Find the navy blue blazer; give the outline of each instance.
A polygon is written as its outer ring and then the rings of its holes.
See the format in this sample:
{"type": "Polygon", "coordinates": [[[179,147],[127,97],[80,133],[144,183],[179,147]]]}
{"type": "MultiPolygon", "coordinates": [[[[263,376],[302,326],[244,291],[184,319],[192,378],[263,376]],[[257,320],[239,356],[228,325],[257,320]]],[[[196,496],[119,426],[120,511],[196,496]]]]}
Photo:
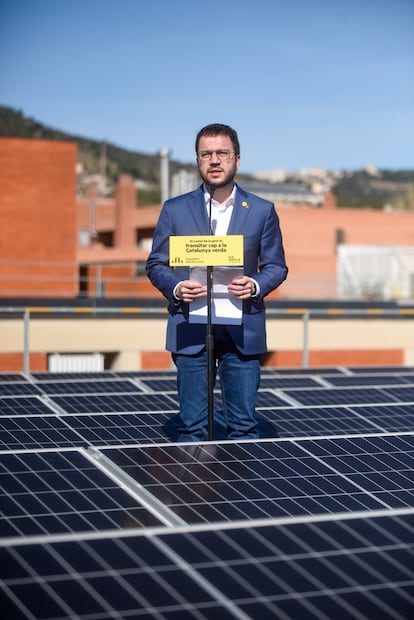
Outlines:
{"type": "MultiPolygon", "coordinates": [[[[265,308],[263,298],[280,285],[286,278],[288,270],[286,265],[279,220],[273,203],[245,191],[237,185],[233,211],[227,234],[244,235],[244,274],[257,280],[260,287],[260,297],[243,301],[243,316],[241,325],[228,325],[227,329],[233,341],[241,353],[248,355],[260,354],[266,352],[265,308]]],[[[152,249],[146,264],[147,275],[154,286],[161,291],[169,302],[166,344],[166,349],[174,353],[195,354],[202,350],[206,343],[206,325],[189,323],[189,304],[175,301],[173,290],[178,283],[189,278],[189,267],[170,268],[169,263],[169,237],[173,235],[209,235],[208,215],[205,203],[203,185],[198,188],[191,192],[166,201],[162,209],[154,235],[152,249]]]]}

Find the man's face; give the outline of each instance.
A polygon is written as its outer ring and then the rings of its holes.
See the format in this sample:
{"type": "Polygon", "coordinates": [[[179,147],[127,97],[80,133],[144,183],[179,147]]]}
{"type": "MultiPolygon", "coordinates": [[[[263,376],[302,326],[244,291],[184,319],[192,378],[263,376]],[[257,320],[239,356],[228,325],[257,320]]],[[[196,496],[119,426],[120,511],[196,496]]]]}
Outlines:
{"type": "Polygon", "coordinates": [[[203,181],[209,185],[213,185],[218,188],[224,187],[232,183],[240,163],[240,156],[235,154],[232,142],[228,136],[221,135],[215,136],[202,136],[199,141],[198,148],[197,159],[200,175],[203,181]]]}

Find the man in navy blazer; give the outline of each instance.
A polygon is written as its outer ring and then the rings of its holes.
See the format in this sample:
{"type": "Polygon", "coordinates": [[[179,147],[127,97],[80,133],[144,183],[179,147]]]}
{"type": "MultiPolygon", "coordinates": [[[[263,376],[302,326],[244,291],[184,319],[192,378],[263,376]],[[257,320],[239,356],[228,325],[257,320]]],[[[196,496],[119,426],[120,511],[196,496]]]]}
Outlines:
{"type": "Polygon", "coordinates": [[[208,295],[206,285],[190,279],[189,267],[169,267],[169,238],[173,235],[209,235],[212,220],[215,225],[215,234],[243,235],[244,263],[244,274],[234,278],[228,285],[228,293],[242,304],[242,324],[214,325],[214,356],[219,374],[229,438],[257,438],[259,434],[255,413],[256,397],[260,381],[260,359],[266,348],[265,311],[264,298],[285,280],[287,273],[281,232],[275,207],[272,203],[242,189],[233,181],[240,163],[240,147],[236,131],[227,125],[213,124],[202,128],[197,135],[195,144],[199,173],[204,183],[196,190],[166,201],[162,209],[154,235],[152,249],[147,261],[147,274],[153,285],[160,290],[169,302],[166,345],[177,367],[177,384],[180,403],[179,441],[199,441],[207,438],[207,380],[206,325],[188,321],[191,303],[208,295]]]}

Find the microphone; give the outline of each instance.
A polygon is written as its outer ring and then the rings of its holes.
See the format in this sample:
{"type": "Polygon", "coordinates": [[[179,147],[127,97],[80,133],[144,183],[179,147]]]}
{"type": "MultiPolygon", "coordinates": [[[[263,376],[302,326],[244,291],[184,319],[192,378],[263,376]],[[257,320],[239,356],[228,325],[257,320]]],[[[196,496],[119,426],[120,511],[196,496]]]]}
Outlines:
{"type": "Polygon", "coordinates": [[[206,184],[206,187],[210,196],[210,199],[212,199],[217,188],[217,186],[213,184],[206,184]]]}
{"type": "Polygon", "coordinates": [[[211,219],[212,215],[211,210],[212,212],[212,202],[214,194],[214,193],[217,188],[215,185],[206,183],[206,187],[210,196],[209,201],[209,234],[214,236],[214,232],[212,228],[212,221],[211,219]]]}

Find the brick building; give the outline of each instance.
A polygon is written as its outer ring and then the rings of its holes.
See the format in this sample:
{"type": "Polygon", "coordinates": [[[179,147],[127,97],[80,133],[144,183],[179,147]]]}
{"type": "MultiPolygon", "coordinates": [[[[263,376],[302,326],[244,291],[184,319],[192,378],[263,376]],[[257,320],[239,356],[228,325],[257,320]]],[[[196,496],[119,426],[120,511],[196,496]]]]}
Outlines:
{"type": "Polygon", "coordinates": [[[77,268],[74,261],[77,248],[77,218],[75,196],[75,168],[77,156],[76,144],[22,139],[0,139],[0,270],[2,295],[38,295],[38,284],[40,278],[44,295],[77,295],[77,268]]]}
{"type": "MultiPolygon", "coordinates": [[[[120,177],[113,199],[97,197],[92,190],[80,199],[76,195],[76,174],[77,152],[75,143],[32,139],[0,138],[0,298],[73,298],[98,295],[120,299],[161,297],[146,279],[143,268],[161,206],[137,205],[136,190],[132,178],[126,175],[120,177]]],[[[327,194],[321,207],[283,204],[278,206],[289,268],[289,280],[272,296],[283,300],[328,298],[330,291],[335,291],[338,243],[414,247],[414,213],[408,212],[337,209],[332,195],[327,194]],[[320,284],[322,291],[316,291],[315,282],[320,284]]],[[[143,353],[147,366],[153,365],[152,360],[166,359],[162,344],[153,349],[148,345],[143,353]]],[[[280,356],[284,364],[298,357],[280,356]]],[[[335,356],[330,355],[330,363],[335,363],[335,356]]],[[[393,363],[388,355],[383,361],[393,363]]],[[[0,360],[6,353],[0,351],[0,360]]],[[[0,363],[0,369],[8,369],[0,363]]]]}

